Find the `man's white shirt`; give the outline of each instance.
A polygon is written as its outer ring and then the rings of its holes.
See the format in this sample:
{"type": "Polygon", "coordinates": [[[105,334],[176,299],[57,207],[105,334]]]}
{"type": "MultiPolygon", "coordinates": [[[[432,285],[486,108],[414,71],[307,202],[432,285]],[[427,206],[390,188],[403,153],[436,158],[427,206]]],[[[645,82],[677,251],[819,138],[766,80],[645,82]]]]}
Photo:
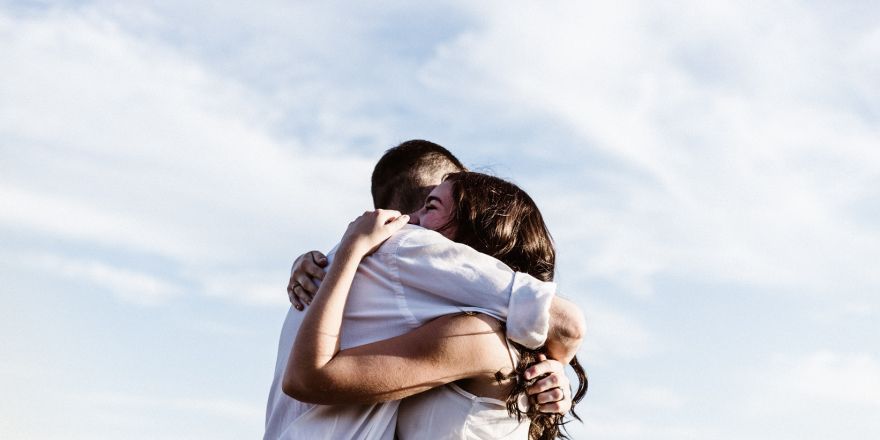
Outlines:
{"type": "MultiPolygon", "coordinates": [[[[346,349],[402,335],[440,316],[467,311],[482,312],[506,321],[508,339],[534,349],[544,343],[549,327],[549,309],[555,290],[555,283],[541,282],[526,274],[514,272],[504,264],[465,245],[453,242],[436,232],[408,224],[391,237],[373,254],[363,259],[359,266],[345,307],[339,348],[346,349]]],[[[284,394],[281,386],[289,355],[304,314],[291,308],[285,320],[280,338],[274,378],[268,399],[264,439],[394,439],[398,401],[361,405],[318,405],[300,402],[284,394]]],[[[331,251],[327,259],[332,263],[335,251],[331,251]]]]}

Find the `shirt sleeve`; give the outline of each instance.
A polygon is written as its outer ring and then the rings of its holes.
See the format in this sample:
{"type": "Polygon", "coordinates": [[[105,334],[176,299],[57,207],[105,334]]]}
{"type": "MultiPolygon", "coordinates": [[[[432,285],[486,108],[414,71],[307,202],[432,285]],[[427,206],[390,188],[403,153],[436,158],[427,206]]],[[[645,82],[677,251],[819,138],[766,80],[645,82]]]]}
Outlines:
{"type": "Polygon", "coordinates": [[[549,308],[557,286],[551,282],[542,282],[527,274],[515,272],[499,260],[481,253],[466,245],[453,242],[435,232],[421,229],[408,234],[398,245],[394,251],[395,263],[399,278],[407,297],[419,295],[427,295],[435,300],[467,308],[474,307],[487,310],[492,315],[507,320],[507,338],[528,348],[537,348],[545,342],[549,328],[549,308]]]}

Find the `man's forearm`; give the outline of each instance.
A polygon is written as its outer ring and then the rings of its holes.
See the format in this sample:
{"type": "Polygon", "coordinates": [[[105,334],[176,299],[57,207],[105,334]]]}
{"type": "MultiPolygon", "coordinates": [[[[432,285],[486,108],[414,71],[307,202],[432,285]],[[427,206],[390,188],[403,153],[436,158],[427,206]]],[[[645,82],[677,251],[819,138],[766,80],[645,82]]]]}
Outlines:
{"type": "Polygon", "coordinates": [[[550,308],[550,326],[546,346],[548,356],[565,364],[569,363],[576,354],[579,348],[586,331],[585,319],[580,309],[572,302],[556,296],[552,300],[550,308]]]}

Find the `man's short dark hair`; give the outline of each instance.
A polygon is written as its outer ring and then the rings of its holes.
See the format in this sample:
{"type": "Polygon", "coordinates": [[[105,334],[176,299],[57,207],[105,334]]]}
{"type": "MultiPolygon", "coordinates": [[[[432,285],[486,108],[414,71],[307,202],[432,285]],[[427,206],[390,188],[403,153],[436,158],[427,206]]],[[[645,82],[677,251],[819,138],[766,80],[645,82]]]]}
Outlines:
{"type": "Polygon", "coordinates": [[[386,151],[376,165],[372,174],[371,191],[375,208],[386,208],[397,209],[403,212],[415,211],[422,204],[430,189],[428,180],[439,171],[448,168],[450,172],[467,170],[453,154],[443,147],[430,141],[416,139],[407,141],[386,151]]]}

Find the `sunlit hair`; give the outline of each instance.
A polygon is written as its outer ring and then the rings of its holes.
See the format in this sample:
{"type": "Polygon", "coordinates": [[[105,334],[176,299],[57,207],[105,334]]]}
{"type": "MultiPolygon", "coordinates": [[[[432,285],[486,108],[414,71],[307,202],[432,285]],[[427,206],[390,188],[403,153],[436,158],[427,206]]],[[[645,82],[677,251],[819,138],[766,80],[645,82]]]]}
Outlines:
{"type": "MultiPolygon", "coordinates": [[[[454,206],[449,222],[445,227],[455,226],[454,241],[468,245],[478,251],[494,257],[503,262],[515,271],[527,273],[542,281],[553,281],[556,254],[552,238],[539,210],[529,195],[514,184],[493,176],[474,172],[458,172],[447,175],[445,181],[452,183],[452,202],[454,206]]],[[[507,410],[519,420],[527,416],[531,421],[529,439],[547,440],[557,438],[567,438],[560,428],[564,424],[562,415],[538,412],[534,401],[526,410],[518,406],[519,396],[525,394],[528,384],[523,378],[523,372],[537,361],[537,355],[544,352],[543,348],[531,350],[514,343],[520,354],[520,360],[511,376],[515,384],[507,399],[507,410]]],[[[588,384],[586,373],[575,357],[570,364],[576,373],[579,383],[573,398],[573,407],[582,399],[586,392],[588,384]]],[[[572,415],[579,420],[578,416],[572,410],[572,415]]]]}

